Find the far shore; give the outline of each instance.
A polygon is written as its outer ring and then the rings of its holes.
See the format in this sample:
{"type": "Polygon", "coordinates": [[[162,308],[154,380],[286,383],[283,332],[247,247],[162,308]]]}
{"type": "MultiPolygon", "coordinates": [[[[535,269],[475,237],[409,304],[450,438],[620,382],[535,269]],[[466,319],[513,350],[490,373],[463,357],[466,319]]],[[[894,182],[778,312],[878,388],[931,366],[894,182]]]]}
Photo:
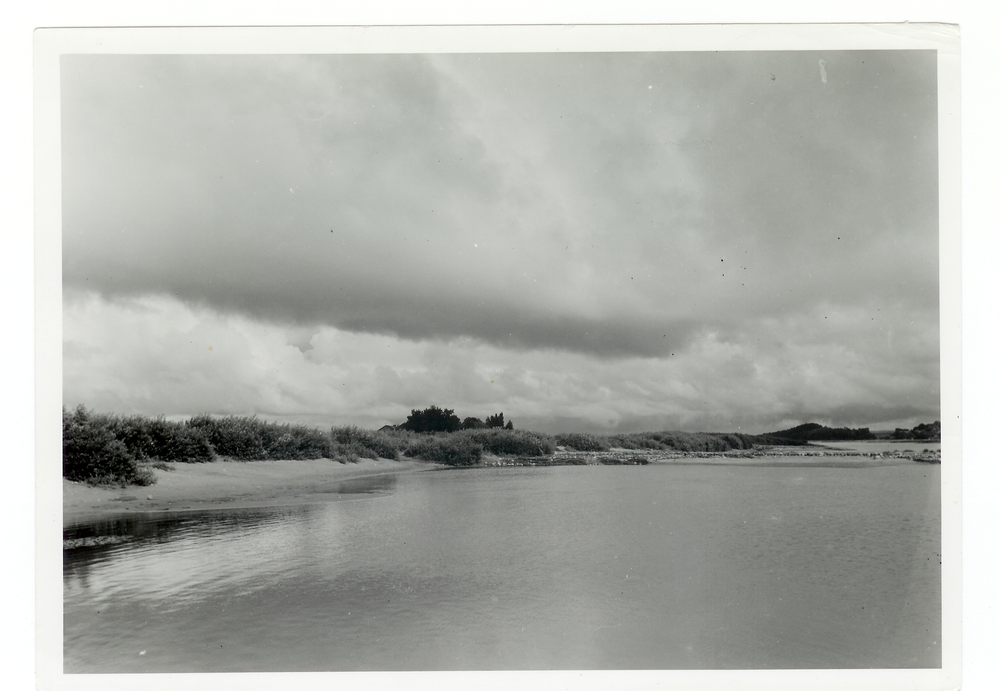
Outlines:
{"type": "MultiPolygon", "coordinates": [[[[63,523],[70,523],[113,514],[281,506],[337,500],[352,496],[338,493],[339,485],[345,481],[390,474],[419,472],[449,467],[403,457],[399,460],[363,459],[354,464],[328,460],[242,461],[219,460],[207,463],[168,463],[169,470],[153,469],[158,482],[150,486],[104,487],[63,480],[63,523]]],[[[468,468],[518,466],[601,465],[717,465],[755,467],[792,466],[860,468],[907,464],[917,461],[940,463],[940,451],[933,452],[927,457],[920,453],[869,453],[862,450],[812,446],[808,447],[786,447],[724,452],[670,452],[616,449],[603,452],[578,452],[563,449],[547,457],[510,457],[484,456],[481,462],[468,468]]]]}

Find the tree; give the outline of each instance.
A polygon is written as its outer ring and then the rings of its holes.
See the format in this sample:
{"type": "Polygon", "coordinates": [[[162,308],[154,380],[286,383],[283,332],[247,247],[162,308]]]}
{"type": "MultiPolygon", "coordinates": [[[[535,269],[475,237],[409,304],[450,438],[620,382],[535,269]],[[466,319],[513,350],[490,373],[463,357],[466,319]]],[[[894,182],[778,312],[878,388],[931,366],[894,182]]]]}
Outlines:
{"type": "Polygon", "coordinates": [[[502,412],[497,414],[487,417],[486,422],[487,427],[492,428],[503,428],[505,423],[504,422],[504,416],[502,412]]]}
{"type": "Polygon", "coordinates": [[[458,430],[462,424],[459,418],[455,415],[454,410],[441,409],[433,405],[423,410],[412,410],[406,421],[401,427],[411,431],[424,433],[439,432],[452,432],[458,430]]]}

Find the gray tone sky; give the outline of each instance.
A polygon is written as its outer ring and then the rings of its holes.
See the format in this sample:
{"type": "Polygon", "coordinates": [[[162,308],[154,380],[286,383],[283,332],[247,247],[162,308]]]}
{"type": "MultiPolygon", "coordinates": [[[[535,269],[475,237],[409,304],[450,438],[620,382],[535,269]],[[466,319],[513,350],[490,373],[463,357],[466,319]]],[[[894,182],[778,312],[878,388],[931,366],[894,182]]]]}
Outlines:
{"type": "Polygon", "coordinates": [[[403,420],[411,408],[435,404],[480,417],[501,410],[519,426],[541,429],[680,429],[764,431],[804,421],[881,428],[939,418],[936,62],[931,52],[659,53],[372,56],[68,56],[63,58],[64,383],[66,404],[145,414],[252,413],[275,418],[376,425],[403,420]]]}

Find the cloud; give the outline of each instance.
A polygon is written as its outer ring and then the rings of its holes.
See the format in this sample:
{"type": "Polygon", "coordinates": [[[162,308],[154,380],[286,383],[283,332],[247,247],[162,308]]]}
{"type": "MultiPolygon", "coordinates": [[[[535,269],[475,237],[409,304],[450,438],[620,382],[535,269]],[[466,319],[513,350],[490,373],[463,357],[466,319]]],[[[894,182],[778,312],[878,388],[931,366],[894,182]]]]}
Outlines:
{"type": "Polygon", "coordinates": [[[263,56],[67,56],[63,58],[63,265],[68,321],[87,305],[103,316],[67,339],[67,392],[82,397],[89,387],[110,407],[306,416],[358,412],[357,421],[396,421],[408,408],[430,404],[509,409],[542,425],[639,426],[768,426],[803,415],[864,424],[935,414],[938,379],[936,86],[933,52],[849,52],[263,56]],[[96,334],[97,325],[124,330],[133,353],[96,334]],[[506,374],[489,385],[485,361],[506,374]],[[178,333],[205,347],[188,352],[178,333]],[[214,338],[232,357],[206,350],[214,338]]]}
{"type": "Polygon", "coordinates": [[[411,410],[433,404],[454,409],[462,416],[482,417],[501,411],[518,426],[543,431],[627,431],[656,428],[761,432],[812,419],[836,425],[890,426],[934,418],[940,392],[933,383],[937,363],[928,360],[915,370],[910,364],[934,336],[915,325],[897,332],[893,343],[842,345],[835,334],[858,317],[846,314],[825,333],[804,332],[798,319],[768,321],[734,339],[706,332],[669,358],[632,357],[611,359],[550,349],[503,349],[471,339],[419,342],[323,327],[309,337],[305,352],[289,340],[302,340],[303,334],[267,323],[189,306],[173,298],[128,298],[108,301],[94,294],[75,294],[67,301],[64,317],[64,396],[67,407],[81,403],[97,409],[132,414],[183,416],[200,413],[251,415],[323,425],[356,424],[371,427],[402,422],[411,410]]]}

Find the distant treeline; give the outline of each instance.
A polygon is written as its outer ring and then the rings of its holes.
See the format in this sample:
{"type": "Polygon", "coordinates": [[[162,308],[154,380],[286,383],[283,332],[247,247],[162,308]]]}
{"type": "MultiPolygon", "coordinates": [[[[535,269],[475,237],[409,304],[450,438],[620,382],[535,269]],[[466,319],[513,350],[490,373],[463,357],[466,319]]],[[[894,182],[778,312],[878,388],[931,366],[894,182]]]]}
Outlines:
{"type": "Polygon", "coordinates": [[[929,424],[920,424],[909,430],[902,428],[896,428],[891,437],[897,439],[932,440],[940,441],[941,437],[941,424],[939,420],[929,424]]]}
{"type": "Polygon", "coordinates": [[[485,421],[470,416],[461,421],[452,409],[442,409],[432,405],[428,408],[421,410],[412,410],[406,421],[399,425],[388,425],[381,428],[382,431],[395,430],[405,430],[419,433],[452,432],[468,429],[486,429],[501,428],[509,430],[514,430],[512,421],[505,422],[503,412],[486,417],[485,421]]]}
{"type": "Polygon", "coordinates": [[[804,443],[812,441],[839,441],[870,440],[876,438],[869,428],[831,428],[815,423],[807,423],[788,429],[765,434],[759,437],[763,443],[777,444],[804,443]]]}

